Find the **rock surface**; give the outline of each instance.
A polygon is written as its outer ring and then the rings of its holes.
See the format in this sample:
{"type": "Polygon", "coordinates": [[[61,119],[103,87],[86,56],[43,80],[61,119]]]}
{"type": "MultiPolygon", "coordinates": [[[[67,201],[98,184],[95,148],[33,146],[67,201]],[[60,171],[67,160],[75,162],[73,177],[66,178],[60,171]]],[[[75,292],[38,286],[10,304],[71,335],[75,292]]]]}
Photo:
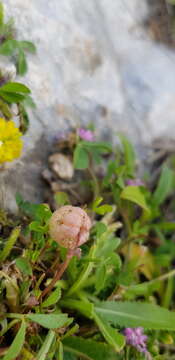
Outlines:
{"type": "Polygon", "coordinates": [[[39,201],[42,197],[42,187],[40,175],[44,160],[47,156],[52,139],[58,132],[73,125],[86,124],[93,121],[100,132],[104,135],[109,133],[112,128],[113,134],[118,131],[124,131],[137,146],[148,145],[158,136],[175,138],[175,53],[167,48],[152,42],[142,24],[148,13],[147,0],[87,0],[5,0],[6,14],[15,18],[19,38],[33,41],[37,47],[37,56],[28,55],[29,70],[24,81],[30,86],[38,109],[30,113],[31,127],[25,139],[24,157],[12,167],[13,168],[1,174],[1,188],[6,189],[1,192],[6,206],[15,209],[14,193],[18,190],[28,199],[32,201],[39,201]]]}

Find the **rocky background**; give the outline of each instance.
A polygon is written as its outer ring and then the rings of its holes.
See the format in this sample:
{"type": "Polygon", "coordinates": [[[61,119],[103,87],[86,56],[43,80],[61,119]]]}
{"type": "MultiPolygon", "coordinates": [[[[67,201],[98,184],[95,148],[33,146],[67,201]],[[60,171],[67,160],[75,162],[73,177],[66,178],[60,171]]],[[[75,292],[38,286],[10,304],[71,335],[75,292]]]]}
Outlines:
{"type": "Polygon", "coordinates": [[[28,55],[29,72],[23,80],[32,90],[32,94],[37,106],[36,110],[30,112],[31,125],[30,130],[25,138],[24,156],[8,170],[1,173],[0,181],[1,189],[1,203],[12,210],[16,208],[14,197],[15,191],[20,191],[26,199],[33,201],[41,201],[43,186],[40,175],[54,136],[64,129],[76,125],[94,122],[98,132],[105,136],[113,135],[113,141],[116,141],[115,135],[120,130],[129,136],[141,153],[145,154],[145,147],[149,147],[157,138],[168,139],[173,145],[175,137],[175,53],[173,49],[153,40],[148,29],[145,25],[145,21],[149,16],[150,9],[147,0],[50,0],[5,0],[6,14],[14,17],[19,38],[33,41],[37,47],[37,55],[28,55]]]}

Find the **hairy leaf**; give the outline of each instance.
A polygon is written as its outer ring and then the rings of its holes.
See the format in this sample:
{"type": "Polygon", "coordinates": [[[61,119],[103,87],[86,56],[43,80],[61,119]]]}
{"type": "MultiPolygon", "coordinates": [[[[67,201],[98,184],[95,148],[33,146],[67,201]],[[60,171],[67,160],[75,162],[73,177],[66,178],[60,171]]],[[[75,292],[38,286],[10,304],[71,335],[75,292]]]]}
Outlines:
{"type": "Polygon", "coordinates": [[[48,328],[49,329],[55,329],[60,328],[71,323],[72,322],[72,318],[68,318],[67,314],[55,314],[51,313],[53,314],[28,314],[27,317],[30,320],[39,324],[44,327],[48,328]]]}
{"type": "Polygon", "coordinates": [[[114,325],[118,325],[124,327],[136,327],[141,326],[147,329],[152,329],[157,330],[155,329],[170,330],[175,330],[175,313],[171,312],[168,310],[157,305],[145,303],[137,302],[114,302],[108,301],[106,302],[101,302],[95,307],[95,311],[104,319],[114,325]]]}

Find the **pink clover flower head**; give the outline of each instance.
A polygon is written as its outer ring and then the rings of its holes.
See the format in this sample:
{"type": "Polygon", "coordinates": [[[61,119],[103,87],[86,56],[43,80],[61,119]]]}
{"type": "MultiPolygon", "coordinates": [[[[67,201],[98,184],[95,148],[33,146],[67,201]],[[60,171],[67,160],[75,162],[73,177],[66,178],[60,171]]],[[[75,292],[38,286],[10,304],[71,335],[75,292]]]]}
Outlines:
{"type": "Polygon", "coordinates": [[[126,184],[129,186],[145,186],[144,182],[140,179],[128,179],[127,181],[126,179],[126,184]]]}
{"type": "Polygon", "coordinates": [[[126,338],[126,342],[127,344],[132,346],[136,348],[139,352],[147,354],[148,353],[147,348],[147,343],[146,345],[147,337],[143,332],[143,328],[141,327],[137,327],[139,328],[127,328],[124,330],[124,334],[126,338]]]}
{"type": "Polygon", "coordinates": [[[49,222],[49,226],[50,234],[51,238],[62,246],[71,250],[75,250],[76,249],[83,244],[88,241],[91,225],[91,221],[89,217],[85,211],[79,207],[71,206],[72,205],[67,205],[61,207],[53,213],[49,222]]]}
{"type": "Polygon", "coordinates": [[[78,130],[78,134],[80,138],[86,141],[92,142],[93,140],[94,142],[94,133],[90,130],[82,128],[79,128],[78,130]]]}

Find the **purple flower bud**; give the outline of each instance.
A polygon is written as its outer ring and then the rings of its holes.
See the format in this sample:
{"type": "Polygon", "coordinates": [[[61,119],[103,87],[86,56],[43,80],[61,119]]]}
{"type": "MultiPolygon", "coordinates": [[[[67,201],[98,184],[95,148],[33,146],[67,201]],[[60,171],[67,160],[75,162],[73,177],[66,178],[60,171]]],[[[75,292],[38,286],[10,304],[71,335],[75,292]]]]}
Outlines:
{"type": "Polygon", "coordinates": [[[78,130],[78,134],[80,138],[86,141],[92,142],[93,140],[94,142],[94,133],[90,130],[85,129],[83,128],[79,128],[78,130]]]}
{"type": "Polygon", "coordinates": [[[147,342],[147,337],[143,332],[143,328],[139,327],[137,328],[127,328],[124,330],[124,334],[126,338],[126,342],[127,344],[132,346],[136,348],[139,352],[147,354],[148,353],[147,349],[146,340],[147,342]]]}
{"type": "Polygon", "coordinates": [[[126,184],[129,186],[144,186],[145,185],[143,181],[140,179],[128,179],[127,181],[126,179],[126,184]]]}

